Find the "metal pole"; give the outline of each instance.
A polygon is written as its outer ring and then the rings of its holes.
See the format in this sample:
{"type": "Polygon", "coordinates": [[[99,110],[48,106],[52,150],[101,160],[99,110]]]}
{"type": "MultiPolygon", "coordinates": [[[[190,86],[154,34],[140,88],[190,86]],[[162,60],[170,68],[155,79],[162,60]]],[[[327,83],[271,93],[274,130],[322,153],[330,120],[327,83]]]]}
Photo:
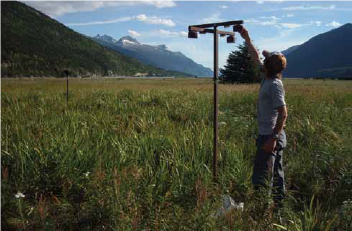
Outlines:
{"type": "Polygon", "coordinates": [[[188,38],[198,38],[198,32],[203,34],[206,33],[214,33],[214,118],[213,123],[214,127],[213,146],[213,173],[214,179],[217,183],[218,171],[217,173],[218,151],[218,34],[225,36],[227,35],[232,36],[232,39],[228,39],[228,43],[234,43],[234,32],[239,32],[242,28],[240,24],[244,24],[242,20],[237,21],[229,21],[225,22],[208,24],[196,25],[189,26],[188,31],[189,29],[188,38]],[[234,25],[233,32],[225,31],[218,30],[218,26],[228,27],[232,25],[234,25]],[[212,27],[215,29],[207,29],[212,27]]]}
{"type": "Polygon", "coordinates": [[[218,144],[218,31],[217,26],[214,26],[214,123],[214,127],[213,148],[213,175],[215,180],[216,180],[218,175],[217,168],[217,164],[218,144]]]}

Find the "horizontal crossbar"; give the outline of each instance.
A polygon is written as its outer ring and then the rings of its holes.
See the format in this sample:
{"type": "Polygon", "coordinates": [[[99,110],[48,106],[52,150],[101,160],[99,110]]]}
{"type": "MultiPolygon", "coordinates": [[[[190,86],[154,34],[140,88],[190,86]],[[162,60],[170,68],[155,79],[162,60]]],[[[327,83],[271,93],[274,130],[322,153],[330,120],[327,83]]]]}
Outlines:
{"type": "MultiPolygon", "coordinates": [[[[210,33],[214,33],[214,29],[207,29],[191,26],[189,28],[190,31],[201,32],[210,33]]],[[[233,35],[236,33],[227,31],[222,31],[218,30],[218,34],[229,35],[233,35]]]]}
{"type": "MultiPolygon", "coordinates": [[[[234,32],[222,31],[218,31],[220,30],[216,31],[219,33],[217,34],[224,35],[235,35],[235,33],[234,32]]],[[[208,33],[214,33],[214,30],[210,29],[205,29],[205,32],[208,33]]]]}
{"type": "Polygon", "coordinates": [[[215,27],[222,26],[227,27],[233,25],[243,24],[244,23],[243,20],[238,20],[236,21],[230,21],[217,23],[203,24],[197,25],[193,25],[189,26],[189,28],[192,27],[204,28],[215,27]]]}

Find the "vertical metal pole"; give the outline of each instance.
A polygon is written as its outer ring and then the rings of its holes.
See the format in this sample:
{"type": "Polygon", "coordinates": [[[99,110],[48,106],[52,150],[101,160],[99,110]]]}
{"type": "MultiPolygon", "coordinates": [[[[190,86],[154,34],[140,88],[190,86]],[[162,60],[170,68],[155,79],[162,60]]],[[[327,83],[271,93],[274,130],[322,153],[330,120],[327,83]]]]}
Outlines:
{"type": "Polygon", "coordinates": [[[214,26],[214,123],[213,121],[214,127],[213,148],[213,176],[215,180],[217,180],[218,172],[217,172],[218,142],[218,31],[217,26],[214,26]]]}

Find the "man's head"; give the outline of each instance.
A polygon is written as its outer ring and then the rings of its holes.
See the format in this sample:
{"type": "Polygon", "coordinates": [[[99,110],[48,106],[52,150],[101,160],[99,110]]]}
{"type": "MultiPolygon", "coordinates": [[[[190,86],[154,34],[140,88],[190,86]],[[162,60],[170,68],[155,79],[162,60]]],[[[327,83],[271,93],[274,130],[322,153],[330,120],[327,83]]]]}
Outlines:
{"type": "Polygon", "coordinates": [[[273,78],[281,78],[282,76],[282,72],[286,67],[287,64],[285,56],[282,53],[278,52],[270,52],[266,50],[265,49],[262,53],[265,58],[264,63],[264,68],[266,76],[266,77],[273,78]]]}

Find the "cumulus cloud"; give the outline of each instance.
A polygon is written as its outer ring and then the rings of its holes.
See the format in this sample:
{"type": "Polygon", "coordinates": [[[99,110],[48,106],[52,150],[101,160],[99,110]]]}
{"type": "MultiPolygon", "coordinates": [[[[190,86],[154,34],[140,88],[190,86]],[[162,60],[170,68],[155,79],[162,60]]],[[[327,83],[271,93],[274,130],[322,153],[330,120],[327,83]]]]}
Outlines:
{"type": "Polygon", "coordinates": [[[83,12],[90,11],[94,11],[101,8],[107,7],[130,6],[141,5],[141,4],[153,6],[157,8],[175,7],[176,3],[171,0],[158,1],[142,0],[137,1],[119,1],[115,2],[109,1],[27,1],[24,3],[52,17],[56,17],[61,16],[68,13],[83,12]]]}
{"type": "Polygon", "coordinates": [[[139,21],[145,22],[149,24],[153,24],[169,26],[171,27],[177,25],[170,19],[163,19],[155,16],[147,17],[146,15],[143,14],[136,16],[136,18],[139,21]]]}
{"type": "Polygon", "coordinates": [[[139,37],[141,34],[133,30],[128,30],[128,33],[133,37],[139,37]]]}
{"type": "Polygon", "coordinates": [[[102,21],[96,21],[84,23],[69,23],[65,25],[70,26],[83,26],[96,25],[107,24],[124,22],[131,21],[140,21],[145,23],[150,24],[162,25],[172,27],[176,25],[171,19],[165,19],[154,16],[149,16],[142,14],[140,14],[140,15],[128,17],[123,17],[110,20],[102,21]]]}
{"type": "Polygon", "coordinates": [[[333,21],[330,23],[325,25],[328,26],[333,27],[337,27],[341,26],[341,24],[335,21],[333,21]]]}
{"type": "Polygon", "coordinates": [[[289,17],[294,17],[294,14],[285,14],[287,15],[283,16],[284,17],[291,18],[289,17]]]}

